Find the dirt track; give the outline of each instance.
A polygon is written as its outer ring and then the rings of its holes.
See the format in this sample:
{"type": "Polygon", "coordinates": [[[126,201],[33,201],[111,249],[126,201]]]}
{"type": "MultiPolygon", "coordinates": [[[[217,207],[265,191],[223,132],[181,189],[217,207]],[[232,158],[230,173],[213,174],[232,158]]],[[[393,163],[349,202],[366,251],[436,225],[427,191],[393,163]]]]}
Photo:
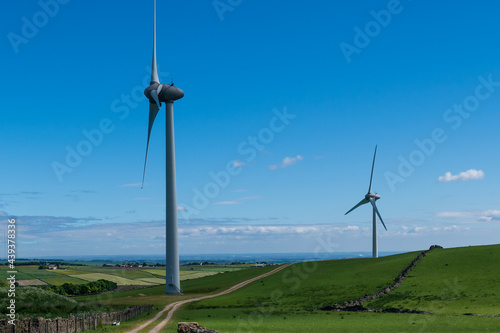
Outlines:
{"type": "Polygon", "coordinates": [[[144,323],[138,327],[134,329],[127,332],[128,333],[137,333],[156,320],[161,317],[164,313],[168,311],[166,317],[157,325],[148,332],[153,333],[158,333],[162,330],[172,317],[176,310],[181,306],[187,303],[195,301],[217,297],[228,294],[249,284],[255,281],[263,278],[273,274],[291,265],[292,264],[285,264],[277,268],[266,273],[235,285],[228,289],[219,293],[212,295],[210,295],[178,301],[168,305],[153,318],[144,323]]]}

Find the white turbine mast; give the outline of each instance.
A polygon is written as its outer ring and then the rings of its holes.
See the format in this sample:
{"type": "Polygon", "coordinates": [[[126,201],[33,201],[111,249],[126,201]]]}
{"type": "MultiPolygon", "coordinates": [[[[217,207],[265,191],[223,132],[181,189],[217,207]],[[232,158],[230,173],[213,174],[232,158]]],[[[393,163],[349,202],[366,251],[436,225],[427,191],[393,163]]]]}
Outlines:
{"type": "Polygon", "coordinates": [[[147,143],[142,184],[144,187],[144,182],[149,145],[152,127],[155,119],[161,107],[161,102],[165,103],[166,117],[166,294],[181,294],[179,270],[178,238],[177,225],[177,211],[176,192],[175,169],[175,154],[174,131],[173,106],[174,101],[180,99],[184,96],[184,92],[171,84],[160,84],[158,76],[156,58],[156,0],[154,2],[154,19],[153,50],[151,80],[149,87],[146,88],[144,92],[149,101],[149,119],[147,143]]]}
{"type": "Polygon", "coordinates": [[[376,145],[372,165],[371,174],[368,192],[362,200],[345,214],[346,215],[360,206],[367,203],[371,203],[373,210],[373,224],[372,253],[372,257],[377,259],[378,255],[377,234],[377,226],[376,222],[377,214],[386,232],[387,229],[380,214],[376,205],[376,200],[381,199],[380,195],[371,192],[372,183],[374,167],[375,160],[377,149],[376,145]]]}

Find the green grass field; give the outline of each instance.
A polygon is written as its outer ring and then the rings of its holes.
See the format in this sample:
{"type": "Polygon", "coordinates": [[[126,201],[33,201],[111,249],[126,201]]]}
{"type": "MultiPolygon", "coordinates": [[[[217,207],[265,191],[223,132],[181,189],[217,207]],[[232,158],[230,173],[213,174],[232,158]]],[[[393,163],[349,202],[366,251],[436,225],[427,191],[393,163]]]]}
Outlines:
{"type": "Polygon", "coordinates": [[[143,271],[157,276],[166,276],[166,272],[165,269],[146,269],[143,271]]]}
{"type": "Polygon", "coordinates": [[[71,275],[86,274],[89,272],[85,271],[81,271],[70,269],[66,269],[64,270],[57,270],[58,275],[59,274],[66,275],[71,275]]]}
{"type": "MultiPolygon", "coordinates": [[[[47,270],[43,270],[38,269],[38,266],[19,266],[15,269],[17,270],[16,277],[16,281],[38,279],[49,284],[57,285],[61,285],[65,283],[69,283],[80,284],[87,283],[87,281],[77,278],[61,274],[61,272],[65,272],[67,271],[59,270],[51,271],[47,270]]],[[[0,266],[0,279],[5,280],[8,275],[7,273],[8,269],[6,266],[0,266]]]]}
{"type": "Polygon", "coordinates": [[[99,273],[113,275],[124,278],[133,280],[135,279],[156,277],[155,275],[150,273],[148,269],[140,269],[134,270],[136,269],[120,268],[109,268],[94,266],[75,266],[70,268],[75,271],[79,271],[81,273],[99,273]]]}
{"type": "MultiPolygon", "coordinates": [[[[90,273],[86,274],[75,275],[79,278],[90,282],[100,280],[98,279],[103,279],[115,282],[119,285],[149,285],[158,284],[151,282],[145,281],[141,279],[134,279],[134,280],[119,276],[110,274],[98,273],[90,273]]],[[[146,279],[152,279],[151,277],[146,279]]]]}
{"type": "Polygon", "coordinates": [[[472,313],[484,315],[500,314],[500,252],[500,244],[491,246],[484,246],[437,250],[430,252],[426,258],[410,273],[411,277],[407,279],[395,291],[371,302],[367,305],[375,308],[392,307],[418,309],[440,314],[455,314],[472,313]]]}
{"type": "Polygon", "coordinates": [[[390,294],[365,304],[375,308],[396,307],[425,310],[433,313],[423,315],[409,314],[339,312],[328,312],[317,310],[322,305],[338,303],[357,298],[391,284],[400,271],[416,257],[417,253],[410,253],[375,259],[358,259],[333,261],[294,265],[278,273],[226,296],[193,303],[183,306],[169,325],[169,329],[175,330],[175,323],[179,321],[197,321],[204,326],[224,332],[326,332],[336,330],[346,332],[500,332],[500,318],[488,318],[484,316],[467,316],[462,314],[469,312],[483,315],[500,314],[499,287],[500,268],[498,264],[500,257],[500,245],[491,246],[435,250],[425,257],[398,289],[390,294]]]}
{"type": "Polygon", "coordinates": [[[395,256],[380,258],[375,261],[371,259],[357,259],[301,263],[295,264],[278,273],[253,284],[249,287],[225,296],[204,301],[187,307],[191,309],[212,308],[244,308],[250,312],[262,306],[269,306],[279,304],[280,309],[290,314],[302,313],[315,310],[323,305],[340,303],[372,293],[385,286],[391,284],[394,277],[416,257],[417,253],[408,253],[395,256]]]}
{"type": "Polygon", "coordinates": [[[224,311],[194,310],[187,313],[183,311],[175,315],[171,322],[167,327],[167,332],[175,332],[178,321],[197,321],[200,325],[217,330],[222,333],[274,333],[281,332],[285,333],[294,332],[306,333],[329,332],[350,332],[354,333],[367,332],[377,332],[384,333],[391,332],[402,333],[406,332],[425,333],[461,332],[465,333],[480,332],[499,332],[499,318],[487,318],[466,316],[420,315],[408,314],[344,312],[317,312],[291,315],[277,311],[243,313],[237,309],[225,309],[224,311]]]}
{"type": "MultiPolygon", "coordinates": [[[[22,270],[21,265],[20,267],[15,270],[17,270],[16,277],[17,280],[28,280],[35,279],[37,278],[22,270]]],[[[10,275],[6,272],[11,270],[6,266],[0,266],[0,279],[3,280],[7,279],[10,275]]]]}
{"type": "Polygon", "coordinates": [[[49,284],[56,285],[61,285],[65,283],[82,284],[88,283],[88,281],[83,279],[81,279],[78,277],[66,276],[59,274],[55,275],[57,276],[52,276],[43,278],[43,281],[49,284]]]}

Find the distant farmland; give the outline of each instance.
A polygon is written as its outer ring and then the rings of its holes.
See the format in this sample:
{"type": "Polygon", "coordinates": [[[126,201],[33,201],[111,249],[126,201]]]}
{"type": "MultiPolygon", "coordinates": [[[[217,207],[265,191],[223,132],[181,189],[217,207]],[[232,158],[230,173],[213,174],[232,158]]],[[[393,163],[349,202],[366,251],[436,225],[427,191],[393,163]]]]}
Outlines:
{"type": "Polygon", "coordinates": [[[141,279],[133,279],[135,280],[125,278],[120,276],[110,274],[96,273],[89,273],[87,274],[82,274],[78,275],[78,277],[87,281],[96,281],[102,279],[112,281],[118,284],[119,285],[154,285],[155,283],[148,282],[144,281],[141,279]]]}
{"type": "MultiPolygon", "coordinates": [[[[82,284],[101,279],[109,280],[121,285],[151,286],[164,284],[166,272],[164,268],[155,268],[151,267],[137,268],[132,268],[93,266],[65,266],[66,269],[49,270],[45,269],[39,269],[38,266],[18,266],[16,277],[18,283],[22,286],[46,285],[46,284],[59,286],[65,283],[82,284]]],[[[217,274],[225,271],[245,269],[247,267],[229,267],[213,265],[201,266],[185,266],[181,267],[181,280],[188,280],[217,274]]],[[[6,266],[0,266],[0,278],[4,280],[8,277],[6,266]]]]}

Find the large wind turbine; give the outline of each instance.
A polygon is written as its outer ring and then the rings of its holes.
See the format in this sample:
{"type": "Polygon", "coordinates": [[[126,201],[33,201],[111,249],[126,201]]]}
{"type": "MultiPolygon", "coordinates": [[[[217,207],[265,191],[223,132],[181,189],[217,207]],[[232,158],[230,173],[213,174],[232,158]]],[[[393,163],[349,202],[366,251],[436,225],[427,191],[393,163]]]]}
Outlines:
{"type": "Polygon", "coordinates": [[[144,186],[144,180],[151,132],[154,121],[161,107],[161,102],[165,103],[166,109],[166,294],[180,294],[180,289],[179,262],[177,232],[177,206],[176,197],[175,164],[174,127],[173,112],[173,101],[180,99],[184,96],[184,92],[180,89],[172,85],[164,84],[160,84],[157,71],[156,54],[156,0],[154,2],[154,31],[151,82],[144,92],[149,101],[149,121],[147,143],[142,184],[144,186]]]}
{"type": "Polygon", "coordinates": [[[372,165],[370,181],[368,192],[362,200],[345,214],[346,215],[360,206],[367,203],[371,203],[373,207],[373,229],[372,252],[372,258],[378,258],[377,235],[377,227],[376,220],[377,214],[382,224],[387,232],[387,229],[379,212],[376,205],[376,200],[380,199],[380,195],[371,192],[372,183],[374,167],[375,160],[377,149],[377,145],[375,149],[372,165]]]}

